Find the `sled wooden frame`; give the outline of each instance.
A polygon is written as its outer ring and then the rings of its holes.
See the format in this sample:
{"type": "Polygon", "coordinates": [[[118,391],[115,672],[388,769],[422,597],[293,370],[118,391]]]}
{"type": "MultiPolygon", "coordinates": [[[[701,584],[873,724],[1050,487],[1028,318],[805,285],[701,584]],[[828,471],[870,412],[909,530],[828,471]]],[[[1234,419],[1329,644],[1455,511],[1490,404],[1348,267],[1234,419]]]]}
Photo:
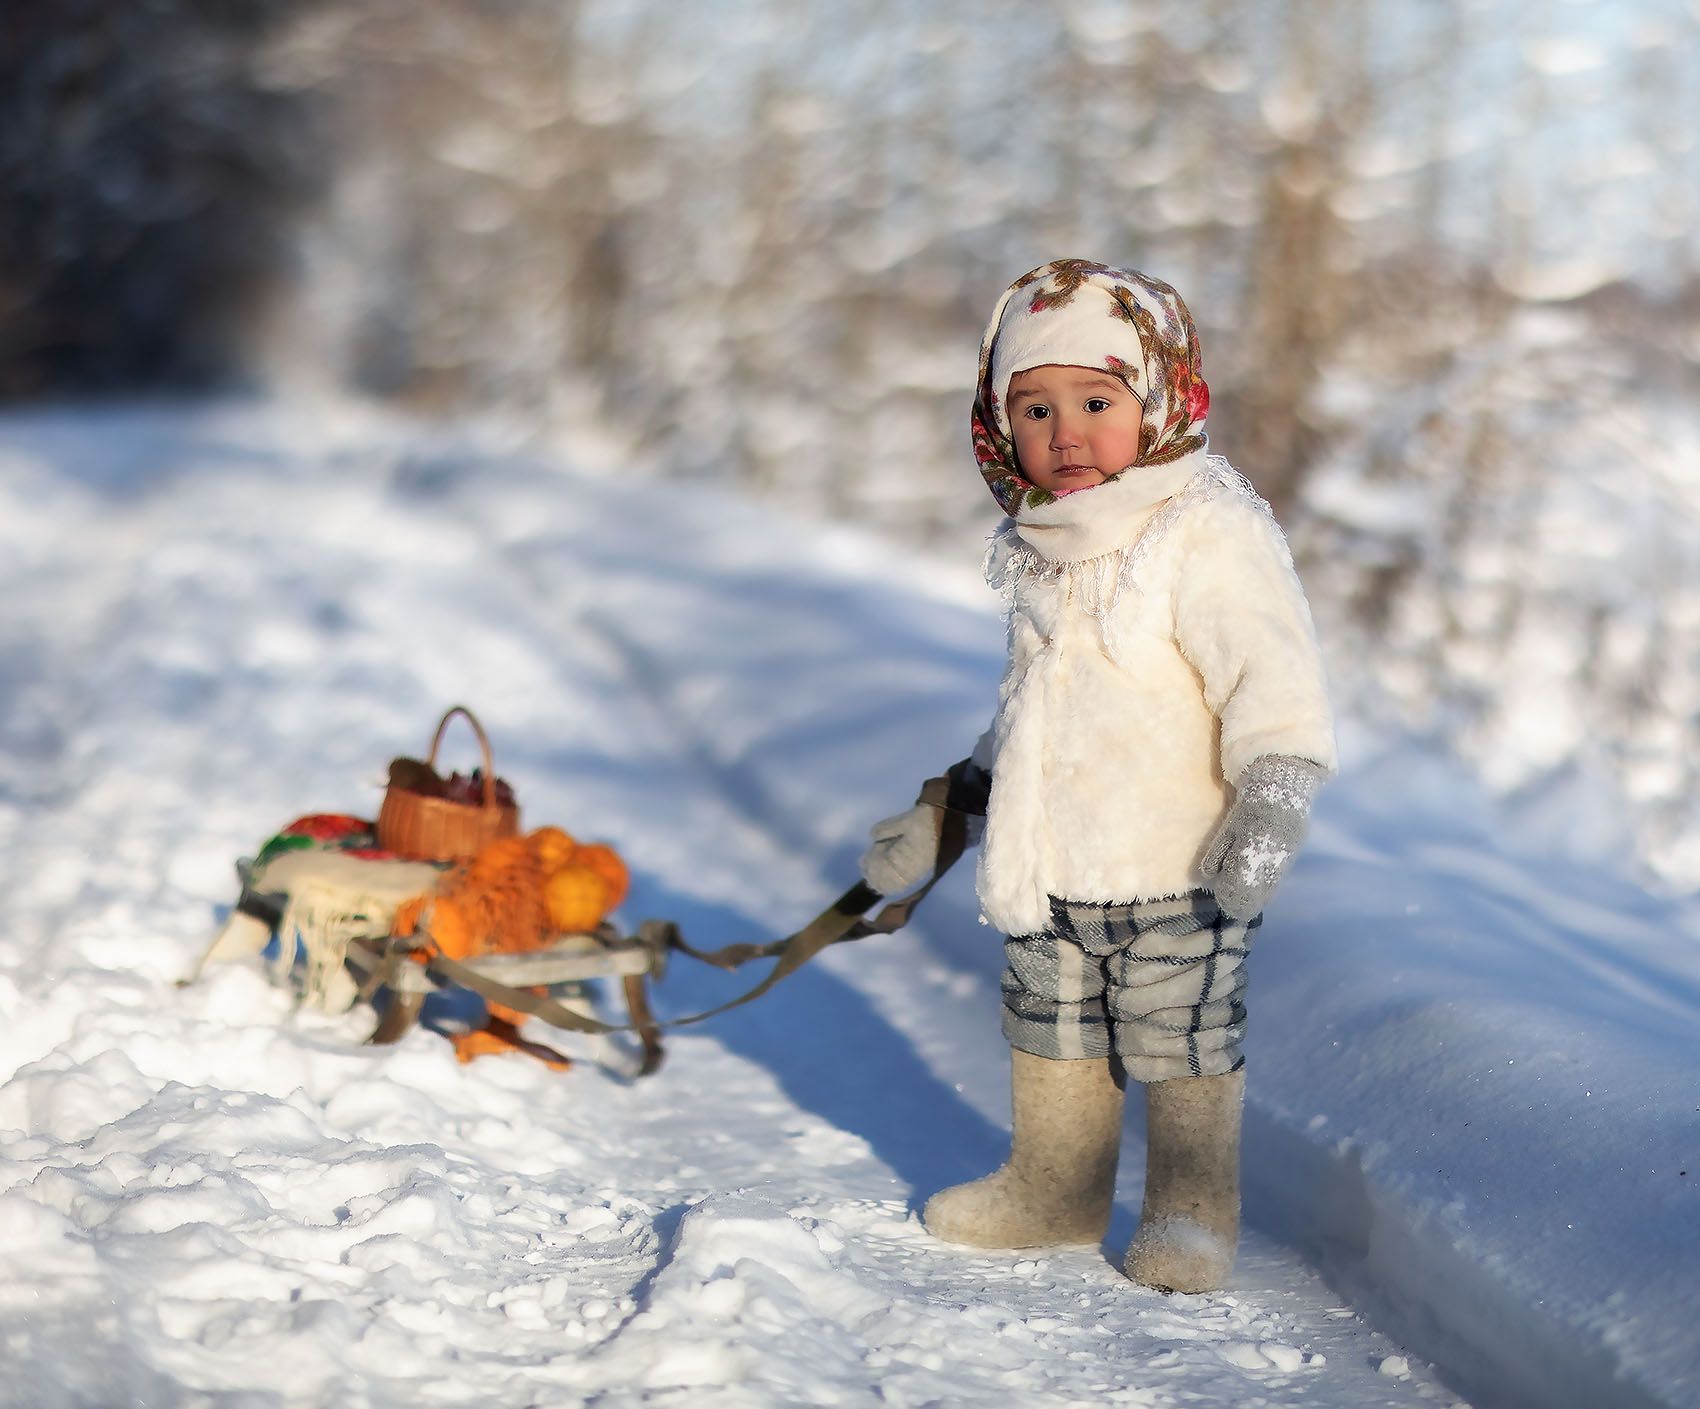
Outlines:
{"type": "Polygon", "coordinates": [[[361,985],[361,998],[370,1001],[381,986],[389,991],[389,1000],[367,1043],[384,1046],[400,1040],[417,1024],[426,998],[444,985],[462,986],[512,1006],[537,1001],[539,988],[597,978],[619,978],[630,1019],[621,1029],[635,1032],[643,1047],[639,1075],[650,1075],[661,1066],[665,1053],[647,993],[647,981],[664,971],[667,935],[651,921],[636,936],[623,937],[606,924],[593,933],[562,934],[545,948],[523,952],[491,954],[453,964],[438,955],[407,949],[379,939],[351,940],[346,963],[361,985]]]}

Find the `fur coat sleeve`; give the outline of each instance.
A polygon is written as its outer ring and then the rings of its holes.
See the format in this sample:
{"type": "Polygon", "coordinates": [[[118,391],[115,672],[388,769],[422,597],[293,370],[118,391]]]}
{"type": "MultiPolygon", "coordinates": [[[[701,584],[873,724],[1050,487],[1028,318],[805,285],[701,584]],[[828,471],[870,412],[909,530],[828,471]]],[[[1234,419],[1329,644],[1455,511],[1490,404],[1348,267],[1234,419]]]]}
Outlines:
{"type": "Polygon", "coordinates": [[[1174,637],[1177,647],[1199,675],[1207,708],[1219,721],[1220,768],[1225,780],[1236,787],[1248,763],[1264,754],[1283,754],[1301,757],[1332,773],[1337,769],[1336,747],[1321,656],[1310,611],[1281,530],[1262,512],[1237,497],[1223,495],[1188,515],[1172,600],[1174,637]]]}

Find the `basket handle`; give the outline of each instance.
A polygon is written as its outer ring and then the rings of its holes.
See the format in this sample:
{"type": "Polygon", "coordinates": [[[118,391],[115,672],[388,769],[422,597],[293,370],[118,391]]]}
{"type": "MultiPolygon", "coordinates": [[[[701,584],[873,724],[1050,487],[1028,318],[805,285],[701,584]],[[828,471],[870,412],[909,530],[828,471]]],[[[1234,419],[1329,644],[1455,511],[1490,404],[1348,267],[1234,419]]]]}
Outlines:
{"type": "Polygon", "coordinates": [[[495,774],[491,747],[485,731],[476,717],[467,707],[457,704],[446,711],[438,725],[431,744],[427,764],[435,771],[438,751],[450,720],[457,714],[464,716],[475,733],[482,753],[483,767],[483,806],[487,811],[496,809],[495,790],[495,774]]]}

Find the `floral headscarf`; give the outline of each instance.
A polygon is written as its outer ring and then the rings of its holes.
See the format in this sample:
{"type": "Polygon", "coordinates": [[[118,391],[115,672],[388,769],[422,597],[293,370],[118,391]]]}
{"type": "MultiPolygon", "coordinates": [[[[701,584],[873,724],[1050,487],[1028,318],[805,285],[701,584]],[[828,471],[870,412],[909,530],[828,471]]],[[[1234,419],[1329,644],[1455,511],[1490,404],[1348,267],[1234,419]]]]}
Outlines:
{"type": "Polygon", "coordinates": [[[982,341],[972,425],[974,454],[989,488],[1006,514],[1050,502],[1055,496],[1022,477],[1004,404],[1011,378],[1022,370],[1054,364],[1108,369],[1125,382],[1144,408],[1137,455],[1130,468],[1165,465],[1207,444],[1202,428],[1210,405],[1196,330],[1185,304],[1173,287],[1146,275],[1074,258],[1045,264],[1018,279],[1001,298],[982,341]]]}

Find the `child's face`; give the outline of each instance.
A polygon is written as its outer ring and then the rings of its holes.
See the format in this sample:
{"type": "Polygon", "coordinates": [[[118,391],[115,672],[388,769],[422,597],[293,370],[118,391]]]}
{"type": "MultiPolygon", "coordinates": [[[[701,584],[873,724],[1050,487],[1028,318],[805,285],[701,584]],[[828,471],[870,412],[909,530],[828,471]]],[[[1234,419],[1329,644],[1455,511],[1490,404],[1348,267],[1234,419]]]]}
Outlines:
{"type": "Polygon", "coordinates": [[[1022,475],[1034,486],[1056,493],[1093,487],[1131,465],[1138,455],[1143,406],[1124,382],[1107,371],[1081,366],[1047,365],[1016,373],[1010,380],[1006,405],[1022,475]]]}

